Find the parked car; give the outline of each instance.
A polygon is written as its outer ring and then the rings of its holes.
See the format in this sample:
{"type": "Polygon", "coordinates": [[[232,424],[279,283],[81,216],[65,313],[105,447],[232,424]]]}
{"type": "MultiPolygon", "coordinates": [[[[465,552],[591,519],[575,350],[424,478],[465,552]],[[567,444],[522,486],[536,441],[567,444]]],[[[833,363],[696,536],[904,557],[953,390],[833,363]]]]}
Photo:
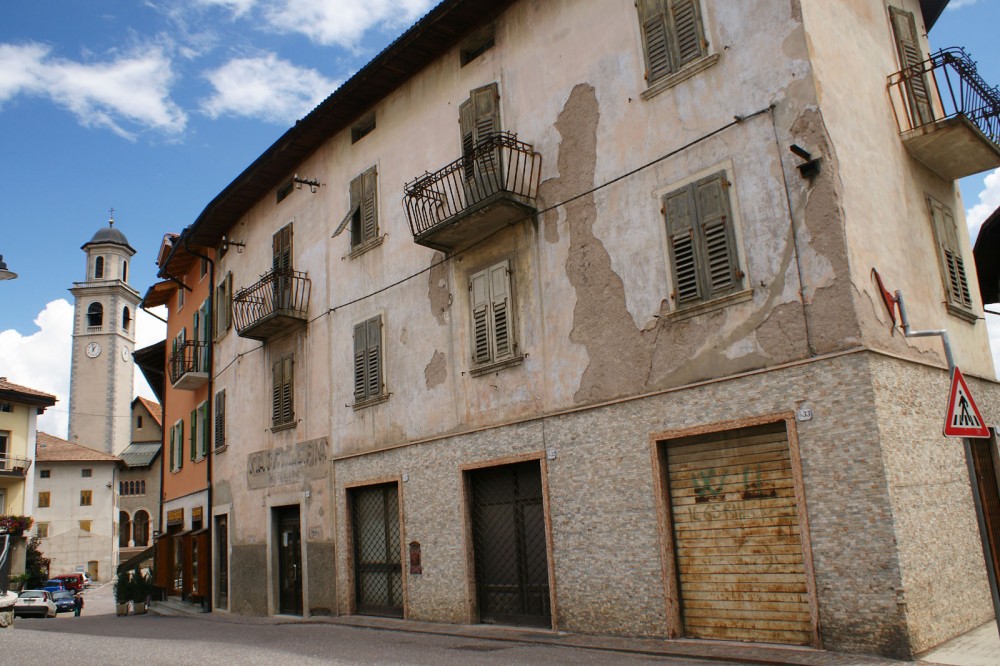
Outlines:
{"type": "Polygon", "coordinates": [[[41,589],[52,593],[59,591],[68,589],[62,580],[54,579],[46,580],[41,589]]]}
{"type": "Polygon", "coordinates": [[[77,591],[81,591],[84,589],[86,582],[83,573],[70,573],[68,574],[63,574],[53,577],[53,580],[57,580],[61,581],[66,589],[77,591]]]}
{"type": "Polygon", "coordinates": [[[66,612],[72,612],[74,609],[74,592],[69,590],[61,590],[52,593],[52,597],[57,609],[57,613],[66,612]]]}
{"type": "Polygon", "coordinates": [[[85,581],[85,585],[86,587],[90,587],[93,585],[94,581],[88,572],[83,572],[84,579],[85,581]]]}
{"type": "Polygon", "coordinates": [[[14,607],[14,613],[15,617],[22,617],[33,616],[45,618],[49,618],[56,617],[57,612],[56,605],[52,598],[52,593],[42,590],[27,590],[21,592],[16,601],[14,607]]]}

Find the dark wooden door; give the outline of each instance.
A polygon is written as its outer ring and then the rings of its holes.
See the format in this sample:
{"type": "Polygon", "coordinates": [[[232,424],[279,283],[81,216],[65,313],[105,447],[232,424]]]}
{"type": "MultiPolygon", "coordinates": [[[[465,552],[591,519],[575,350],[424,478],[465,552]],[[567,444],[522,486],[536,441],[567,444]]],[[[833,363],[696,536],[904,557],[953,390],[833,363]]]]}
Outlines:
{"type": "Polygon", "coordinates": [[[301,615],[303,608],[302,597],[300,520],[298,507],[285,507],[276,510],[278,533],[278,571],[279,593],[279,613],[284,614],[301,615]]]}
{"type": "Polygon", "coordinates": [[[991,552],[991,562],[996,580],[1000,581],[1000,491],[998,485],[996,470],[991,449],[995,440],[991,439],[970,439],[974,464],[986,527],[987,537],[991,552]]]}
{"type": "Polygon", "coordinates": [[[356,608],[358,613],[402,617],[403,613],[403,594],[397,483],[354,489],[351,494],[355,575],[356,608]]]}
{"type": "Polygon", "coordinates": [[[472,523],[477,597],[480,620],[484,622],[546,627],[551,626],[551,615],[548,573],[548,558],[540,466],[538,462],[526,462],[469,472],[472,506],[472,523]]]}

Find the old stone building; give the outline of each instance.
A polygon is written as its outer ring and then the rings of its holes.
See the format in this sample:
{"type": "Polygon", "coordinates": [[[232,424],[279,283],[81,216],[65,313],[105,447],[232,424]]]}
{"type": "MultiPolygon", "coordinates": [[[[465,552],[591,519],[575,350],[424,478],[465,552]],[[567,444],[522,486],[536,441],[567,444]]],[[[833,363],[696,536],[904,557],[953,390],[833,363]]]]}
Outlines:
{"type": "Polygon", "coordinates": [[[162,408],[159,403],[140,396],[132,400],[131,407],[131,443],[120,455],[123,464],[117,475],[118,499],[118,539],[120,562],[125,563],[131,558],[141,554],[153,545],[153,534],[160,530],[160,504],[162,477],[162,408]]]}
{"type": "Polygon", "coordinates": [[[940,91],[938,76],[948,70],[986,109],[998,102],[960,50],[932,53],[925,35],[948,2],[929,0],[788,1],[641,0],[637,3],[583,3],[570,0],[444,0],[266,151],[215,198],[177,241],[212,252],[214,338],[207,412],[214,416],[209,489],[214,609],[245,614],[384,614],[425,621],[527,624],[583,633],[776,642],[902,656],[916,654],[991,618],[992,610],[962,447],[941,437],[948,376],[940,339],[904,337],[884,306],[871,271],[902,292],[915,327],[947,330],[957,360],[989,419],[1000,405],[956,178],[1000,165],[997,135],[940,91]]]}

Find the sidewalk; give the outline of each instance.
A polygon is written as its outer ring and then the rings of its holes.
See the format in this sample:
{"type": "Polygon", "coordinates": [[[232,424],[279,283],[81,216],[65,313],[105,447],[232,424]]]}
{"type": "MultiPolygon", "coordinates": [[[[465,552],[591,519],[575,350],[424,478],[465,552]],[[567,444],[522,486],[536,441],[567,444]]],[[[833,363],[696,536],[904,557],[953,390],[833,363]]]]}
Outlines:
{"type": "MultiPolygon", "coordinates": [[[[218,612],[196,615],[199,619],[225,623],[273,625],[290,624],[330,624],[370,629],[452,636],[473,639],[539,644],[664,657],[699,658],[746,664],[760,664],[802,666],[896,666],[907,663],[924,664],[946,664],[954,666],[998,666],[1000,662],[1000,641],[994,621],[942,645],[916,662],[905,662],[872,656],[842,653],[803,647],[686,639],[671,640],[582,635],[556,631],[484,624],[468,625],[436,623],[368,616],[314,617],[306,619],[292,616],[254,617],[218,612]]],[[[172,609],[154,603],[151,612],[167,615],[179,614],[172,609]]]]}

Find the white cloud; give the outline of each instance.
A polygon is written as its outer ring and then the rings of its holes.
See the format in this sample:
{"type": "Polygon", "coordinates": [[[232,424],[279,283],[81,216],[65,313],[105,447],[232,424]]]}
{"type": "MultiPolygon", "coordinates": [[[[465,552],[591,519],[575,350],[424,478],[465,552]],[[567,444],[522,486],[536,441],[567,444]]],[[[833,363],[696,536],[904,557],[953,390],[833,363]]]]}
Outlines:
{"type": "Polygon", "coordinates": [[[297,67],[273,54],[258,57],[234,59],[217,69],[205,75],[215,89],[215,94],[202,102],[202,110],[213,119],[224,115],[252,117],[280,124],[290,123],[309,112],[338,86],[339,82],[327,79],[314,70],[297,67]]]}
{"type": "Polygon", "coordinates": [[[170,134],[180,133],[186,126],[186,113],[170,100],[170,89],[175,79],[170,60],[160,47],[139,49],[106,62],[79,62],[53,57],[49,46],[32,43],[23,45],[0,44],[0,104],[19,95],[45,97],[74,114],[83,125],[104,127],[127,139],[133,139],[135,133],[125,125],[135,125],[142,129],[152,129],[170,134]]]}
{"type": "Polygon", "coordinates": [[[969,6],[976,3],[978,0],[951,0],[948,7],[949,10],[954,10],[962,7],[969,6]]]}
{"type": "MultiPolygon", "coordinates": [[[[13,329],[0,331],[0,375],[17,384],[56,395],[58,401],[54,407],[46,409],[38,420],[38,429],[60,437],[66,437],[68,428],[69,400],[72,346],[73,307],[65,298],[49,302],[33,322],[39,328],[31,334],[23,334],[13,329]]],[[[139,309],[136,324],[137,349],[165,338],[165,325],[139,309]]],[[[155,396],[137,368],[134,386],[136,394],[155,400],[155,396]]]]}
{"type": "Polygon", "coordinates": [[[256,0],[194,0],[195,4],[204,7],[220,7],[231,12],[234,17],[240,17],[245,15],[256,5],[256,0]]]}
{"type": "Polygon", "coordinates": [[[978,196],[978,202],[966,211],[966,219],[971,241],[974,245],[981,225],[1000,205],[1000,167],[984,177],[983,189],[978,196]]]}
{"type": "Polygon", "coordinates": [[[267,3],[262,9],[265,19],[274,30],[285,33],[298,33],[321,45],[336,45],[355,49],[366,31],[379,25],[389,28],[401,27],[412,23],[421,16],[434,4],[436,0],[278,0],[267,3]]]}

